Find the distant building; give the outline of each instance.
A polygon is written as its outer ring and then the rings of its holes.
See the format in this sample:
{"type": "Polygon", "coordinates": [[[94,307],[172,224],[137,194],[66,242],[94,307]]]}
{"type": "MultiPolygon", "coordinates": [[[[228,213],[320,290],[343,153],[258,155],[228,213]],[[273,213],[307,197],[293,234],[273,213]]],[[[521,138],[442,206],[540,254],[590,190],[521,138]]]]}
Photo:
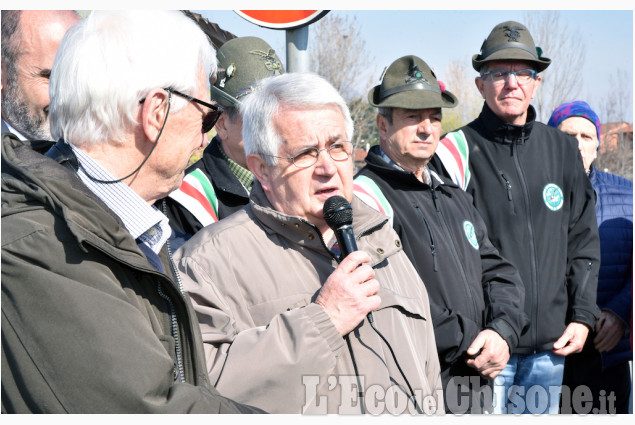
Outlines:
{"type": "Polygon", "coordinates": [[[600,170],[618,175],[633,181],[633,124],[625,122],[611,122],[601,125],[601,139],[600,150],[595,165],[600,170]]]}
{"type": "Polygon", "coordinates": [[[633,145],[633,124],[625,122],[613,122],[611,123],[601,124],[601,134],[600,155],[608,151],[612,151],[617,150],[620,144],[626,144],[629,149],[632,149],[633,145]]]}

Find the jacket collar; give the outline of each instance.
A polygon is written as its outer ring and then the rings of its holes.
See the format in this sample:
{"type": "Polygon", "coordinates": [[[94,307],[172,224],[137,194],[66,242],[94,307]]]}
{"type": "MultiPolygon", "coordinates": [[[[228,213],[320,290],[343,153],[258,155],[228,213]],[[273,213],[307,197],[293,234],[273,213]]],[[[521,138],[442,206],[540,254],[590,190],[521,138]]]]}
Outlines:
{"type": "MultiPolygon", "coordinates": [[[[269,234],[278,234],[294,243],[319,251],[328,250],[327,244],[331,241],[322,241],[321,233],[315,225],[297,216],[290,216],[274,210],[258,180],[255,180],[250,196],[250,206],[255,216],[269,234]]],[[[358,198],[355,195],[351,203],[353,210],[353,228],[356,236],[372,232],[377,228],[382,227],[389,220],[385,216],[368,206],[358,198]]]]}
{"type": "Polygon", "coordinates": [[[381,155],[379,144],[375,146],[371,147],[366,158],[366,163],[368,168],[382,175],[398,181],[404,184],[410,185],[424,189],[430,187],[436,190],[441,186],[456,186],[451,180],[440,176],[431,168],[429,169],[431,180],[431,184],[429,185],[418,180],[414,175],[414,173],[398,169],[387,163],[381,155]]]}
{"type": "Polygon", "coordinates": [[[482,125],[483,133],[488,140],[498,143],[509,144],[513,142],[517,144],[524,144],[529,137],[534,125],[536,117],[536,113],[534,107],[530,104],[527,113],[527,122],[523,125],[516,125],[507,123],[503,121],[497,116],[493,112],[485,102],[483,108],[477,120],[482,125]]]}

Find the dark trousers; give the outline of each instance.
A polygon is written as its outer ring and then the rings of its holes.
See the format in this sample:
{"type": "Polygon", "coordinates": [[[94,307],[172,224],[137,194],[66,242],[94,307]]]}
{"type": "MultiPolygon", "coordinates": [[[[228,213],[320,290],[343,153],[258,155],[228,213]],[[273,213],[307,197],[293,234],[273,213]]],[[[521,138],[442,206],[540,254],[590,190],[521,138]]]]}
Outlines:
{"type": "Polygon", "coordinates": [[[571,355],[566,357],[564,372],[563,385],[569,388],[563,388],[561,400],[560,413],[597,414],[628,414],[630,391],[631,393],[631,380],[629,364],[626,362],[604,369],[600,353],[590,344],[586,344],[581,353],[571,355]]]}
{"type": "Polygon", "coordinates": [[[456,363],[441,370],[441,377],[443,386],[444,400],[446,414],[464,414],[468,413],[475,414],[491,413],[493,400],[493,383],[479,376],[478,372],[474,369],[464,364],[462,360],[458,360],[456,363]]]}

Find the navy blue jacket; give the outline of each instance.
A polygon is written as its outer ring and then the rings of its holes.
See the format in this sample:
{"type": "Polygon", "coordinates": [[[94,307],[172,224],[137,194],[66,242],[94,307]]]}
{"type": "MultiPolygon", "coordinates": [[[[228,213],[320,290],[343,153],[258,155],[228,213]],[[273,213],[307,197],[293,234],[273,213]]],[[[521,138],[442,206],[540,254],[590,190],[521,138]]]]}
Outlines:
{"type": "MultiPolygon", "coordinates": [[[[632,306],[632,290],[631,281],[632,277],[633,227],[633,183],[627,179],[611,174],[599,171],[592,166],[589,178],[597,194],[596,212],[601,244],[601,264],[598,281],[597,303],[601,310],[608,310],[614,313],[630,326],[632,306]]],[[[615,348],[602,355],[604,367],[614,366],[632,359],[632,353],[627,332],[615,348]]]]}

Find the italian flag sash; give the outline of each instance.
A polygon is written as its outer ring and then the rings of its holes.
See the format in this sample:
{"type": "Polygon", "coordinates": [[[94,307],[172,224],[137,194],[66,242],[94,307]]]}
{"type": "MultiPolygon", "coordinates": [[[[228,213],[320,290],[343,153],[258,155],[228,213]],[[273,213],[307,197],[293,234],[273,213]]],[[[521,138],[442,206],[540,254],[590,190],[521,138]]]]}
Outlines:
{"type": "Polygon", "coordinates": [[[465,191],[470,181],[471,174],[469,168],[469,148],[463,131],[456,131],[447,134],[439,143],[436,153],[439,157],[454,183],[465,191]]]}
{"type": "Polygon", "coordinates": [[[391,227],[393,224],[393,220],[394,212],[390,204],[381,190],[373,180],[366,176],[362,175],[354,179],[354,194],[365,203],[374,209],[389,217],[391,227]]]}
{"type": "Polygon", "coordinates": [[[185,176],[179,189],[171,193],[169,197],[180,203],[184,207],[204,226],[214,223],[218,221],[218,201],[212,184],[208,177],[199,169],[196,169],[185,176]]]}

